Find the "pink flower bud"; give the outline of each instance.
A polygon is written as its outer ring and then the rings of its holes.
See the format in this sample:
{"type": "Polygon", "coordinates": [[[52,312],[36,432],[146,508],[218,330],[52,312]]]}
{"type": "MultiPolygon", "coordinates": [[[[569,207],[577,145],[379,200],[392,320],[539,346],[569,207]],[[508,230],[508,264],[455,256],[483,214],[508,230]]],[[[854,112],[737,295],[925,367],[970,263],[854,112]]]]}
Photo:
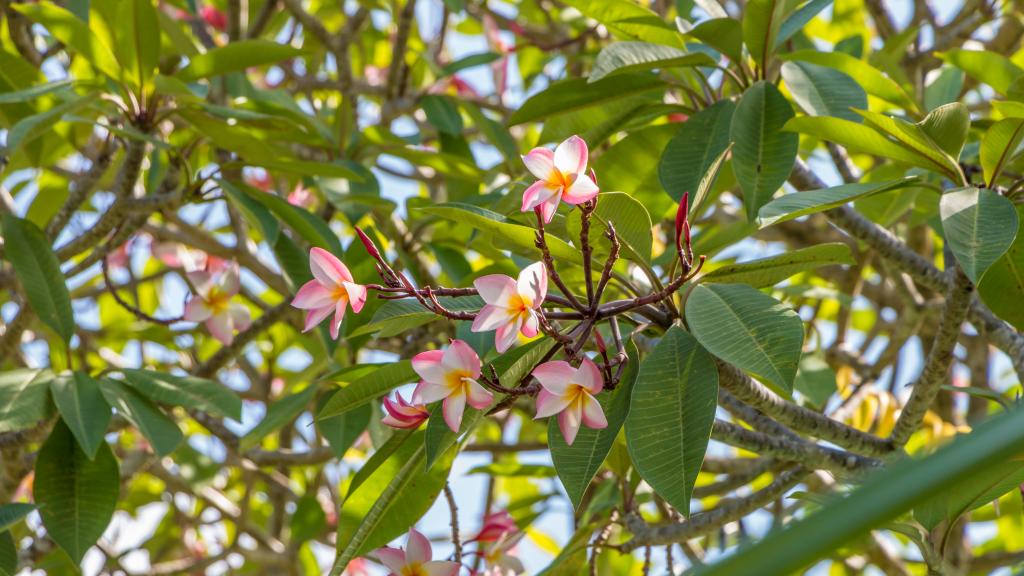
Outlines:
{"type": "Polygon", "coordinates": [[[200,15],[207,24],[219,31],[225,31],[227,27],[227,22],[226,15],[221,10],[209,5],[205,5],[200,10],[200,15]]]}
{"type": "Polygon", "coordinates": [[[356,233],[369,254],[376,259],[380,259],[381,256],[379,251],[372,240],[360,228],[356,227],[356,233]]]}
{"type": "Polygon", "coordinates": [[[598,349],[602,354],[606,352],[607,348],[604,340],[602,336],[598,330],[595,330],[594,333],[596,344],[598,349]]]}

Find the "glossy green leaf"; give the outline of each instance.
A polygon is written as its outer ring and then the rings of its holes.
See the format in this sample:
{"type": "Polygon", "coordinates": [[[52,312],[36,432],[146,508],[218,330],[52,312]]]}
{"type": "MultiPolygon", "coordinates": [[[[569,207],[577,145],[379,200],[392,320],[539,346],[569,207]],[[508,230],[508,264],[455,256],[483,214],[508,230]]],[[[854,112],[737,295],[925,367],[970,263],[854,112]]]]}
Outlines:
{"type": "Polygon", "coordinates": [[[775,46],[777,47],[785,43],[805,26],[817,15],[827,7],[832,4],[833,0],[810,0],[792,14],[785,18],[779,29],[778,35],[775,40],[775,46]]]}
{"type": "Polygon", "coordinates": [[[694,337],[679,327],[671,327],[650,354],[642,361],[633,389],[625,429],[629,453],[639,474],[664,499],[683,514],[688,515],[693,488],[702,465],[717,407],[718,385],[718,371],[711,357],[694,337]]]}
{"type": "Polygon", "coordinates": [[[970,187],[958,189],[944,193],[940,202],[940,211],[945,238],[964,272],[973,282],[978,283],[989,268],[1005,254],[1014,241],[1018,227],[1018,216],[1014,205],[1006,198],[991,190],[970,187]]]}
{"type": "Polygon", "coordinates": [[[431,94],[425,96],[421,99],[420,104],[429,122],[440,131],[452,135],[460,135],[463,130],[463,122],[458,108],[451,98],[444,96],[431,94]]]}
{"type": "Polygon", "coordinates": [[[242,414],[242,402],[237,394],[222,384],[206,379],[188,376],[177,376],[165,373],[145,370],[121,370],[125,377],[125,383],[155,402],[170,406],[181,406],[188,409],[202,410],[214,415],[231,418],[240,422],[242,414]]]}
{"type": "Polygon", "coordinates": [[[953,160],[958,160],[967,138],[971,123],[969,109],[962,103],[956,102],[940,106],[929,112],[923,120],[918,123],[922,130],[926,134],[946,152],[953,160]]]}
{"type": "Polygon", "coordinates": [[[91,104],[96,96],[88,95],[74,98],[53,106],[45,111],[25,117],[20,120],[10,128],[7,137],[7,146],[12,150],[16,150],[20,147],[42,136],[52,129],[66,115],[71,114],[91,104]]]}
{"type": "Polygon", "coordinates": [[[714,269],[700,277],[701,282],[718,283],[735,283],[748,284],[757,288],[770,287],[794,275],[824,266],[841,264],[853,265],[855,262],[847,244],[837,242],[822,244],[794,250],[789,250],[780,255],[734,264],[728,264],[714,269]]]}
{"type": "Polygon", "coordinates": [[[34,496],[48,535],[78,563],[101,536],[112,519],[120,489],[118,464],[108,444],[102,443],[93,459],[89,458],[79,447],[68,427],[59,420],[39,452],[35,466],[34,496]]]}
{"type": "Polygon", "coordinates": [[[53,407],[49,395],[49,384],[54,374],[48,370],[16,369],[0,373],[0,433],[29,428],[53,414],[53,407]]]}
{"type": "Polygon", "coordinates": [[[957,182],[962,178],[959,166],[956,159],[952,157],[936,142],[930,136],[921,125],[910,123],[902,119],[865,110],[858,110],[857,113],[864,117],[865,122],[880,132],[889,136],[898,145],[921,158],[924,167],[941,174],[957,182]]]}
{"type": "Polygon", "coordinates": [[[42,96],[55,92],[63,92],[76,85],[76,81],[71,79],[64,79],[35,85],[23,89],[7,92],[0,94],[0,104],[5,104],[34,101],[42,96]]]}
{"type": "Polygon", "coordinates": [[[158,455],[165,456],[173,452],[182,442],[183,434],[175,422],[151,402],[136,391],[126,386],[122,382],[108,378],[99,380],[101,392],[108,403],[135,426],[149,442],[158,455]]]}
{"type": "Polygon", "coordinates": [[[554,83],[545,90],[527,99],[519,109],[515,111],[509,121],[510,126],[540,120],[546,120],[549,116],[607,103],[631,95],[665,89],[665,83],[654,76],[647,74],[623,74],[588,83],[586,78],[574,78],[554,83]]]}
{"type": "Polygon", "coordinates": [[[835,69],[855,79],[867,94],[897,105],[909,110],[916,110],[917,108],[913,101],[898,83],[867,62],[844,53],[835,51],[829,52],[814,50],[800,50],[795,52],[780,55],[781,59],[792,61],[800,61],[835,69]]]}
{"type": "Polygon", "coordinates": [[[212,48],[205,53],[193,57],[186,68],[177,73],[177,77],[187,82],[245,70],[251,67],[265,66],[302,55],[303,51],[273,41],[260,39],[252,39],[232,42],[224,46],[212,48]]]}
{"type": "Polygon", "coordinates": [[[293,420],[306,410],[317,391],[317,386],[311,385],[303,390],[279,399],[269,404],[266,413],[261,421],[240,439],[239,448],[244,451],[256,447],[265,436],[279,429],[293,420]]]}
{"type": "Polygon", "coordinates": [[[1017,206],[1018,224],[1017,236],[1007,252],[991,266],[978,285],[979,295],[986,305],[997,315],[1011,324],[1018,330],[1024,330],[1024,306],[1020,306],[1020,302],[1024,301],[1024,233],[1020,230],[1024,223],[1024,206],[1017,206]]]}
{"type": "Polygon", "coordinates": [[[0,505],[0,532],[6,531],[10,528],[18,523],[29,514],[37,509],[37,505],[30,503],[14,502],[0,505]]]}
{"type": "Polygon", "coordinates": [[[629,360],[617,385],[613,390],[606,390],[597,396],[609,425],[602,430],[581,426],[571,447],[566,443],[560,431],[556,416],[548,419],[547,440],[555,470],[570,500],[578,510],[584,495],[592,480],[604,462],[629,413],[631,396],[640,366],[639,350],[631,339],[626,345],[629,360]]]}
{"type": "Polygon", "coordinates": [[[1024,118],[1014,118],[1004,119],[994,123],[985,133],[982,139],[979,153],[985,181],[989,187],[993,186],[1007,164],[1015,158],[1021,149],[1021,143],[1024,138],[1024,118]]]}
{"type": "Polygon", "coordinates": [[[69,11],[51,2],[28,4],[14,4],[12,8],[41,25],[58,40],[94,66],[97,70],[115,80],[119,80],[122,75],[122,68],[114,54],[113,49],[91,30],[88,24],[69,11]]]}
{"type": "Polygon", "coordinates": [[[794,389],[807,399],[814,407],[824,408],[829,400],[837,391],[837,375],[825,359],[823,353],[809,353],[802,357],[794,384],[794,389]]]}
{"type": "Polygon", "coordinates": [[[99,383],[85,372],[76,372],[72,375],[62,375],[55,378],[49,383],[53,400],[63,420],[74,436],[82,450],[90,460],[94,459],[97,451],[104,442],[104,437],[112,416],[111,408],[101,393],[99,383]]]}
{"type": "Polygon", "coordinates": [[[924,108],[930,110],[942,105],[958,101],[963,86],[965,75],[963,71],[954,67],[944,66],[939,74],[925,86],[924,95],[924,108]]]}
{"type": "Polygon", "coordinates": [[[51,328],[68,344],[74,333],[75,323],[69,295],[60,264],[45,235],[37,226],[29,221],[18,218],[8,213],[3,215],[3,235],[5,243],[5,257],[12,264],[34,314],[44,323],[51,328]]]}
{"type": "Polygon", "coordinates": [[[588,17],[601,23],[618,38],[623,39],[642,40],[670,46],[682,47],[682,40],[672,25],[643,5],[628,1],[590,0],[564,0],[564,4],[575,8],[588,17]]]}
{"type": "Polygon", "coordinates": [[[937,56],[946,62],[961,69],[970,76],[988,85],[1001,94],[1007,94],[1014,83],[1024,76],[1024,70],[1004,55],[989,51],[980,51],[955,48],[944,52],[936,53],[937,56]]]}
{"type": "MultiPolygon", "coordinates": [[[[650,263],[653,241],[651,229],[652,224],[650,216],[642,203],[627,194],[620,192],[604,192],[599,195],[597,208],[591,221],[588,239],[598,257],[608,254],[609,242],[604,236],[607,226],[610,222],[614,226],[622,251],[622,255],[636,262],[650,263]]],[[[579,211],[573,211],[567,218],[566,228],[574,241],[580,237],[582,223],[579,211]]]]}
{"type": "Polygon", "coordinates": [[[18,559],[18,552],[17,547],[10,532],[6,531],[0,531],[0,576],[13,576],[17,573],[18,559]]]}
{"type": "Polygon", "coordinates": [[[141,87],[151,81],[160,59],[160,28],[156,9],[151,0],[120,0],[118,7],[118,19],[125,29],[121,35],[127,40],[118,47],[125,66],[141,87]]]}
{"type": "Polygon", "coordinates": [[[318,420],[341,414],[358,407],[386,394],[396,386],[419,379],[409,360],[386,364],[374,371],[349,383],[332,396],[316,416],[318,420]]]}
{"type": "Polygon", "coordinates": [[[1014,459],[989,468],[959,483],[947,487],[929,500],[914,508],[914,518],[929,530],[936,528],[942,521],[953,522],[962,515],[992,502],[1012,490],[1016,491],[1024,482],[1024,459],[1014,459]]]}
{"type": "Polygon", "coordinates": [[[752,374],[786,395],[790,395],[800,359],[804,335],[803,322],[793,309],[768,295],[744,284],[702,284],[695,287],[687,299],[685,309],[687,322],[698,341],[712,354],[752,374]]]}
{"type": "Polygon", "coordinates": [[[743,39],[748,51],[759,69],[764,69],[773,52],[780,29],[783,22],[786,2],[782,0],[749,0],[744,8],[742,21],[743,39]]]}
{"type": "Polygon", "coordinates": [[[829,188],[783,195],[762,207],[759,212],[757,222],[761,228],[796,218],[832,209],[862,198],[904,187],[916,181],[913,177],[900,180],[869,183],[847,184],[829,188]]]}
{"type": "Polygon", "coordinates": [[[727,17],[714,17],[695,26],[686,34],[716,49],[734,62],[742,61],[743,30],[740,21],[727,17]]]}
{"type": "Polygon", "coordinates": [[[754,221],[760,207],[767,203],[788,178],[796,157],[799,138],[794,134],[781,129],[793,115],[792,107],[773,84],[763,81],[755,84],[745,92],[732,117],[730,134],[733,142],[732,163],[735,174],[742,190],[749,222],[754,221]]]}
{"type": "Polygon", "coordinates": [[[659,176],[662,186],[677,204],[686,192],[690,193],[692,206],[698,205],[696,193],[701,180],[713,165],[718,157],[730,146],[730,127],[736,106],[729,100],[723,100],[689,117],[663,151],[659,164],[659,176]]]}
{"type": "Polygon", "coordinates": [[[973,476],[984,474],[991,468],[1002,466],[1010,459],[1021,456],[1024,443],[1024,412],[1017,410],[1002,414],[979,426],[970,434],[958,436],[953,442],[924,459],[905,459],[872,476],[846,497],[837,500],[805,518],[792,522],[784,529],[771,532],[761,540],[735,554],[695,572],[700,576],[725,576],[737,574],[785,574],[798,573],[818,559],[835,553],[838,548],[851,542],[949,488],[973,476]]]}
{"type": "MultiPolygon", "coordinates": [[[[333,454],[338,458],[343,457],[346,452],[366,429],[370,422],[374,407],[368,403],[344,413],[327,418],[317,420],[316,425],[321,434],[327,441],[333,454]]],[[[323,402],[329,401],[330,397],[339,392],[333,391],[323,397],[323,402]]]]}
{"type": "Polygon", "coordinates": [[[801,116],[789,120],[783,129],[813,136],[839,144],[850,151],[880,156],[899,162],[932,170],[936,169],[935,164],[913,151],[896,144],[882,133],[868,126],[833,117],[819,117],[801,116]]]}
{"type": "Polygon", "coordinates": [[[715,66],[715,61],[705,54],[697,52],[689,53],[673,47],[645,42],[614,42],[601,50],[588,78],[588,83],[594,83],[608,76],[632,72],[638,72],[656,69],[664,70],[672,68],[694,66],[715,66]]]}
{"type": "Polygon", "coordinates": [[[859,123],[860,118],[852,109],[867,109],[867,95],[858,83],[848,75],[835,69],[799,61],[784,62],[781,72],[787,86],[795,101],[808,113],[815,116],[831,116],[841,118],[859,123]]]}

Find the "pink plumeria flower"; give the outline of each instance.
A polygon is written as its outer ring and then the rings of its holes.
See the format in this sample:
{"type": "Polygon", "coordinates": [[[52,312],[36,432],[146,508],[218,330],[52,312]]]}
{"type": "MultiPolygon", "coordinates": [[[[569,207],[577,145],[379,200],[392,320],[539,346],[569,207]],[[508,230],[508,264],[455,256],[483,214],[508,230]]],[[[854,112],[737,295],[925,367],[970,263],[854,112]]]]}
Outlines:
{"type": "Polygon", "coordinates": [[[539,320],[537,314],[546,296],[548,279],[546,269],[541,261],[522,269],[517,280],[505,275],[497,274],[483,276],[474,281],[474,285],[485,303],[470,328],[474,332],[496,330],[495,345],[498,352],[504,352],[516,342],[519,332],[529,339],[537,336],[539,329],[539,320]]]}
{"type": "Polygon", "coordinates": [[[525,573],[525,568],[522,562],[514,553],[514,548],[523,537],[523,533],[512,534],[507,532],[499,538],[494,544],[483,550],[482,555],[486,564],[486,569],[481,575],[486,576],[516,576],[525,573]]]}
{"type": "Polygon", "coordinates": [[[584,203],[594,198],[599,192],[598,186],[586,172],[588,161],[588,147],[581,137],[574,135],[559,144],[553,152],[549,148],[537,147],[522,157],[527,169],[539,179],[524,192],[521,211],[526,212],[539,207],[545,223],[550,222],[561,200],[571,205],[584,203]]]}
{"type": "Polygon", "coordinates": [[[558,414],[559,427],[567,444],[571,446],[575,439],[581,423],[590,428],[599,429],[607,427],[607,421],[600,404],[594,396],[603,390],[603,377],[599,369],[591,360],[584,358],[579,368],[574,368],[565,361],[549,361],[535,368],[532,374],[541,384],[542,388],[537,397],[537,413],[535,418],[543,418],[558,414]]]}
{"type": "Polygon", "coordinates": [[[197,271],[206,270],[213,273],[221,271],[227,267],[227,262],[222,259],[209,255],[204,251],[173,242],[161,242],[153,245],[151,249],[153,256],[169,267],[182,269],[187,273],[197,271]]]}
{"type": "Polygon", "coordinates": [[[250,311],[242,304],[231,301],[240,289],[238,264],[232,264],[221,272],[199,271],[188,273],[188,277],[196,291],[185,306],[184,320],[194,322],[204,322],[211,335],[224,344],[229,345],[233,340],[235,330],[243,331],[251,325],[250,311]]]}
{"type": "Polygon", "coordinates": [[[424,535],[413,528],[408,532],[406,550],[387,547],[378,548],[375,553],[380,561],[390,571],[389,576],[457,576],[461,566],[456,562],[432,560],[432,548],[430,542],[424,535]]]}
{"type": "Polygon", "coordinates": [[[413,357],[412,366],[421,379],[412,396],[426,405],[444,399],[442,407],[444,419],[452,431],[458,433],[466,403],[477,409],[488,407],[494,396],[475,380],[481,376],[481,362],[475,351],[463,340],[453,340],[447,350],[434,350],[420,353],[413,357]]]}
{"type": "Polygon", "coordinates": [[[413,403],[409,403],[402,397],[400,393],[396,392],[394,402],[389,398],[384,398],[383,403],[384,407],[388,414],[382,419],[382,423],[394,428],[403,429],[414,429],[419,427],[421,423],[429,418],[429,413],[423,404],[418,402],[417,398],[413,397],[413,403]]]}
{"type": "Polygon", "coordinates": [[[517,532],[519,528],[511,516],[505,509],[501,511],[487,515],[483,518],[483,524],[479,533],[470,541],[489,542],[493,542],[497,541],[507,534],[517,532]]]}
{"type": "Polygon", "coordinates": [[[289,194],[287,198],[288,203],[301,208],[311,208],[315,205],[316,198],[311,190],[298,183],[295,188],[289,194]]]}
{"type": "Polygon", "coordinates": [[[310,267],[314,278],[301,287],[292,302],[292,306],[301,309],[308,310],[303,332],[310,330],[333,313],[333,319],[330,324],[330,336],[337,340],[340,327],[349,303],[356,314],[362,310],[367,298],[367,288],[355,282],[348,268],[335,256],[323,248],[313,247],[310,252],[310,267]]]}

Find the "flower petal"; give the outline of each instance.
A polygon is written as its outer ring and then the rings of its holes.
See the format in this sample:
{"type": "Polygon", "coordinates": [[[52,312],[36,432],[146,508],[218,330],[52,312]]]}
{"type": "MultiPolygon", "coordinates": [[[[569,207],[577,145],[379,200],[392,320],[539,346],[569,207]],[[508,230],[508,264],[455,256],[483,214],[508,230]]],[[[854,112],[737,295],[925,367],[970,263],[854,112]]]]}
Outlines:
{"type": "Polygon", "coordinates": [[[599,401],[588,393],[583,392],[580,398],[580,402],[582,405],[582,421],[587,427],[595,429],[602,429],[607,427],[608,423],[599,401]]]}
{"type": "Polygon", "coordinates": [[[558,196],[562,189],[562,186],[554,186],[543,180],[539,180],[526,189],[523,196],[521,208],[521,212],[527,212],[532,210],[536,207],[548,202],[554,197],[558,196]]]}
{"type": "Polygon", "coordinates": [[[442,409],[445,422],[453,432],[458,433],[459,431],[467,398],[465,394],[459,391],[448,396],[443,402],[442,409]]]}
{"type": "Polygon", "coordinates": [[[239,269],[237,263],[232,263],[232,265],[226,268],[222,273],[217,280],[218,289],[225,295],[230,296],[237,294],[240,286],[239,275],[239,269]]]}
{"type": "Polygon", "coordinates": [[[555,150],[553,156],[553,160],[555,168],[564,174],[579,174],[585,171],[588,161],[588,150],[587,145],[583,139],[576,135],[570,137],[558,145],[555,150]]]}
{"type": "Polygon", "coordinates": [[[406,549],[406,562],[409,564],[418,564],[430,561],[432,557],[432,551],[430,542],[423,534],[411,527],[408,534],[406,549]]]}
{"type": "Polygon", "coordinates": [[[431,561],[422,564],[421,569],[429,576],[457,576],[460,569],[460,564],[449,561],[431,561]]]}
{"type": "Polygon", "coordinates": [[[536,177],[541,180],[552,180],[554,176],[553,172],[555,167],[554,160],[554,154],[550,149],[538,146],[522,157],[524,163],[528,170],[536,177]]]}
{"type": "Polygon", "coordinates": [[[488,304],[481,308],[471,327],[471,332],[484,332],[497,329],[503,325],[510,324],[514,318],[507,308],[488,304]]]}
{"type": "Polygon", "coordinates": [[[560,429],[567,444],[571,446],[575,439],[579,429],[581,421],[581,404],[578,400],[570,403],[566,409],[559,413],[558,420],[560,429]]]}
{"type": "Polygon", "coordinates": [[[452,341],[450,346],[444,353],[442,360],[442,365],[448,370],[459,370],[471,373],[473,378],[479,377],[481,369],[481,362],[477,354],[466,342],[457,339],[452,341]]]}
{"type": "Polygon", "coordinates": [[[562,195],[562,190],[559,189],[558,193],[550,197],[547,201],[540,205],[542,218],[545,224],[550,223],[554,215],[557,211],[562,195]]]}
{"type": "Polygon", "coordinates": [[[539,331],[539,320],[536,314],[531,310],[529,310],[526,320],[522,323],[521,332],[525,337],[530,338],[536,337],[539,331]]]}
{"type": "Polygon", "coordinates": [[[452,389],[442,382],[433,382],[422,380],[417,386],[414,392],[414,398],[426,405],[446,398],[452,394],[452,389]]]}
{"type": "Polygon", "coordinates": [[[308,311],[306,317],[303,332],[307,332],[316,326],[326,318],[329,317],[334,310],[334,305],[332,304],[326,306],[308,311]]]}
{"type": "Polygon", "coordinates": [[[232,303],[229,307],[228,312],[232,326],[235,330],[242,331],[248,329],[251,325],[251,318],[249,309],[240,303],[232,303]]]}
{"type": "Polygon", "coordinates": [[[562,200],[569,204],[574,205],[589,201],[599,194],[599,188],[588,175],[580,174],[567,189],[563,190],[562,200]]]}
{"type": "Polygon", "coordinates": [[[340,327],[343,321],[348,303],[347,298],[339,298],[337,301],[333,318],[330,325],[330,332],[332,339],[338,340],[340,327]]]}
{"type": "Polygon", "coordinates": [[[206,271],[194,271],[186,274],[189,281],[195,289],[196,293],[203,297],[204,299],[208,297],[214,284],[214,280],[213,275],[206,271]]]}
{"type": "Polygon", "coordinates": [[[301,287],[297,292],[291,304],[295,308],[311,310],[330,305],[334,303],[333,295],[331,291],[315,280],[310,280],[301,287]]]}
{"type": "Polygon", "coordinates": [[[570,383],[578,371],[567,362],[563,361],[549,361],[534,368],[532,374],[540,383],[542,387],[554,394],[559,396],[564,395],[568,392],[570,383]]]}
{"type": "Polygon", "coordinates": [[[584,357],[573,381],[583,387],[592,394],[596,394],[602,391],[604,387],[603,377],[599,369],[595,363],[588,358],[584,357]]]}
{"type": "Polygon", "coordinates": [[[318,247],[315,247],[310,250],[310,268],[313,275],[320,283],[329,286],[339,286],[343,281],[352,282],[353,279],[347,267],[336,257],[328,251],[318,247]]]}
{"type": "Polygon", "coordinates": [[[516,284],[518,293],[523,299],[529,303],[530,307],[535,309],[540,307],[546,297],[548,281],[547,271],[543,262],[536,262],[523,269],[520,273],[516,284]]]}
{"type": "Polygon", "coordinates": [[[499,353],[503,353],[509,349],[514,344],[518,341],[519,323],[514,321],[514,323],[506,324],[498,328],[495,334],[495,348],[499,353]]]}
{"type": "Polygon", "coordinates": [[[413,357],[411,361],[414,370],[423,380],[440,383],[443,382],[447,371],[442,364],[444,355],[444,351],[440,350],[432,350],[419,353],[413,357]]]}
{"type": "Polygon", "coordinates": [[[351,282],[346,281],[342,283],[347,293],[354,312],[359,313],[362,309],[366,301],[368,292],[365,286],[351,282]]]}
{"type": "Polygon", "coordinates": [[[230,345],[233,339],[233,332],[231,327],[230,318],[227,313],[220,313],[209,318],[206,322],[206,326],[212,336],[225,345],[230,345]]]}
{"type": "Polygon", "coordinates": [[[493,394],[484,388],[479,383],[474,380],[469,380],[467,387],[467,399],[469,404],[476,409],[482,409],[490,405],[493,399],[493,394]]]}
{"type": "Polygon", "coordinates": [[[202,322],[208,319],[212,314],[212,310],[207,306],[205,301],[200,296],[193,296],[185,305],[183,318],[187,321],[194,322],[202,322]]]}
{"type": "Polygon", "coordinates": [[[376,550],[375,553],[379,560],[392,572],[399,575],[407,564],[404,550],[387,547],[383,547],[376,550]]]}
{"type": "Polygon", "coordinates": [[[511,277],[500,274],[492,274],[483,276],[474,280],[474,286],[483,300],[488,304],[508,307],[509,298],[516,293],[516,282],[511,277]]]}
{"type": "Polygon", "coordinates": [[[537,412],[534,419],[549,417],[562,411],[567,407],[571,400],[570,398],[566,396],[553,394],[545,389],[541,389],[537,396],[536,403],[537,412]]]}

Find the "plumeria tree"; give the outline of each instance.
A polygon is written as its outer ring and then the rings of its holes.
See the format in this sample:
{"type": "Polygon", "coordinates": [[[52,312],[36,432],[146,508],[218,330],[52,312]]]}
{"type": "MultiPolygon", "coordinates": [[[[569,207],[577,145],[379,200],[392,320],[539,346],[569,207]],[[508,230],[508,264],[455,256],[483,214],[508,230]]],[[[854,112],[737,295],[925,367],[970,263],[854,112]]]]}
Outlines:
{"type": "Polygon", "coordinates": [[[1016,2],[831,0],[349,0],[0,0],[0,574],[396,574],[402,576],[552,574],[984,574],[1024,564],[1024,414],[1017,406],[1024,366],[1024,47],[1024,13],[1016,2]]]}

